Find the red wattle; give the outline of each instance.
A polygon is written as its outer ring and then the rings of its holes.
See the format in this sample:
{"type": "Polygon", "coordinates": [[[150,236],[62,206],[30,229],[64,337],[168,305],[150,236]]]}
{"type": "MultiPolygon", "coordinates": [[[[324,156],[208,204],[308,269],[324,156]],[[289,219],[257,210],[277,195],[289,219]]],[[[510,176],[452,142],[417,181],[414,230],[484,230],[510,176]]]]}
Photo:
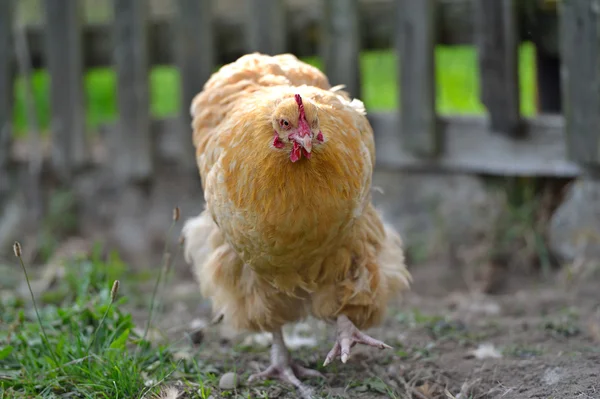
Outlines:
{"type": "Polygon", "coordinates": [[[293,162],[299,161],[302,155],[302,154],[300,145],[296,142],[294,142],[292,150],[290,154],[290,160],[293,162]]]}
{"type": "Polygon", "coordinates": [[[281,149],[285,147],[285,143],[281,140],[277,134],[276,133],[273,142],[273,146],[279,149],[281,149]]]}

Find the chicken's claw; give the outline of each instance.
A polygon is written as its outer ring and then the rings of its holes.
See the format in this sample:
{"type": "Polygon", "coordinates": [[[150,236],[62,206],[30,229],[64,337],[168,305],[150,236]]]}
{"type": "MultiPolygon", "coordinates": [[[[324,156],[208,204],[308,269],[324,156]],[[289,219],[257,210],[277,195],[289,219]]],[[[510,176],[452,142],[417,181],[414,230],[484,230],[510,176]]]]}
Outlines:
{"type": "Polygon", "coordinates": [[[248,384],[258,380],[268,378],[277,379],[285,383],[295,386],[301,394],[303,398],[309,399],[313,398],[311,389],[302,383],[298,378],[316,377],[325,378],[323,374],[316,370],[309,369],[302,366],[291,360],[289,352],[285,346],[282,335],[280,331],[273,332],[273,342],[271,350],[271,364],[266,370],[251,375],[248,379],[248,384]]]}
{"type": "Polygon", "coordinates": [[[312,394],[311,389],[303,384],[299,379],[300,378],[314,377],[325,378],[319,371],[306,368],[295,363],[290,363],[292,364],[284,366],[282,365],[271,365],[265,370],[261,372],[253,374],[248,378],[248,383],[251,383],[261,379],[277,379],[282,382],[290,384],[296,387],[304,398],[312,398],[312,394]]]}
{"type": "Polygon", "coordinates": [[[383,349],[391,349],[392,347],[379,340],[373,338],[357,329],[355,325],[345,316],[342,315],[338,317],[337,324],[337,340],[333,347],[328,354],[324,362],[323,366],[326,366],[334,360],[338,356],[340,356],[342,362],[346,363],[350,355],[351,348],[357,344],[361,344],[383,349]]]}
{"type": "Polygon", "coordinates": [[[297,386],[297,384],[293,381],[299,378],[307,378],[312,377],[325,378],[323,374],[316,370],[306,368],[295,363],[291,363],[290,366],[271,365],[265,370],[261,372],[253,374],[249,377],[248,382],[250,383],[260,379],[269,378],[274,378],[279,379],[297,386]]]}

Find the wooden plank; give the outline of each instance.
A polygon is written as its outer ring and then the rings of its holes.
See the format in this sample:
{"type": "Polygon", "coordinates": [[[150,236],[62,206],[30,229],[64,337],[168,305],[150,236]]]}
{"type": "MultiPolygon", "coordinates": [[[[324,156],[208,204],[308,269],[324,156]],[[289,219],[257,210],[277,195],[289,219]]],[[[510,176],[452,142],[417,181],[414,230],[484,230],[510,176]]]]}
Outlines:
{"type": "Polygon", "coordinates": [[[398,12],[398,19],[396,35],[397,52],[399,56],[400,108],[402,118],[401,132],[403,145],[419,156],[435,156],[439,154],[441,149],[442,139],[437,128],[436,104],[435,55],[435,39],[436,1],[432,0],[415,1],[411,0],[397,0],[398,12]]]}
{"type": "Polygon", "coordinates": [[[511,136],[518,136],[522,133],[521,128],[519,77],[519,61],[517,29],[517,11],[515,0],[474,0],[475,34],[478,53],[480,82],[481,88],[481,101],[486,107],[490,116],[492,130],[511,136]]]}
{"type": "Polygon", "coordinates": [[[53,169],[59,178],[67,181],[74,171],[73,169],[84,164],[88,157],[85,132],[85,113],[84,76],[81,26],[83,11],[81,2],[68,0],[44,0],[46,19],[46,44],[48,69],[50,76],[51,132],[53,139],[53,169]]]}
{"type": "Polygon", "coordinates": [[[12,40],[13,9],[12,1],[0,1],[0,205],[4,196],[8,191],[10,186],[9,175],[9,160],[12,137],[13,104],[14,88],[14,75],[12,61],[14,57],[14,50],[12,40]]]}
{"type": "Polygon", "coordinates": [[[34,90],[32,82],[33,76],[32,69],[28,57],[29,51],[27,44],[25,27],[21,24],[16,23],[13,27],[13,33],[15,49],[15,53],[18,64],[18,74],[22,77],[25,113],[27,124],[27,139],[31,146],[33,155],[29,160],[28,165],[28,174],[24,176],[20,185],[20,190],[24,195],[24,199],[28,209],[27,218],[29,222],[35,222],[41,217],[43,210],[43,199],[40,190],[42,163],[41,132],[36,110],[34,90]]]}
{"type": "Polygon", "coordinates": [[[589,0],[587,1],[561,1],[559,6],[560,12],[560,31],[562,58],[562,85],[564,114],[566,119],[567,142],[569,157],[574,161],[591,166],[600,164],[600,0],[589,0]]]}
{"type": "Polygon", "coordinates": [[[360,47],[360,27],[358,21],[358,0],[329,0],[324,2],[324,22],[322,44],[322,54],[325,72],[331,84],[335,85],[344,84],[347,92],[354,97],[360,98],[361,94],[360,67],[359,59],[360,47]]]}
{"type": "Polygon", "coordinates": [[[214,39],[211,14],[211,5],[209,0],[178,0],[178,13],[176,49],[181,80],[181,101],[180,114],[182,125],[178,130],[180,133],[175,140],[180,152],[179,161],[183,166],[192,170],[196,170],[195,152],[192,143],[190,105],[195,95],[202,90],[204,84],[210,76],[215,66],[214,55],[214,39]]]}
{"type": "Polygon", "coordinates": [[[113,136],[114,165],[117,178],[121,180],[145,180],[151,178],[153,171],[153,148],[150,130],[149,73],[148,56],[148,41],[147,28],[148,4],[146,0],[113,0],[115,19],[114,23],[115,57],[118,87],[119,127],[117,135],[113,136]]]}
{"type": "Polygon", "coordinates": [[[286,50],[286,31],[285,5],[283,0],[246,0],[246,17],[244,18],[247,42],[247,52],[258,52],[266,54],[274,55],[282,53],[286,50]]]}
{"type": "Polygon", "coordinates": [[[527,139],[516,139],[494,133],[489,126],[489,118],[458,116],[440,116],[440,129],[445,139],[444,153],[434,159],[427,159],[416,156],[401,145],[401,139],[398,133],[398,128],[401,124],[400,116],[392,113],[370,113],[368,117],[374,129],[377,154],[377,166],[408,171],[447,172],[484,174],[502,176],[576,177],[582,173],[581,167],[567,159],[563,118],[559,116],[549,115],[533,119],[525,118],[523,124],[527,139]]]}

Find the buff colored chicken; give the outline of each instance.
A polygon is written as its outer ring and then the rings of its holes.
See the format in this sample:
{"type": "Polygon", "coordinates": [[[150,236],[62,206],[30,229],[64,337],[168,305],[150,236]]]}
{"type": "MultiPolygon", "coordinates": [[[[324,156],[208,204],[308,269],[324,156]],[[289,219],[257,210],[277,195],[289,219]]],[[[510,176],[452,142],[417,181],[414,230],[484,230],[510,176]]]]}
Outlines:
{"type": "Polygon", "coordinates": [[[186,259],[192,265],[203,295],[211,299],[214,312],[237,329],[270,332],[273,337],[270,368],[250,377],[250,381],[262,378],[278,378],[307,392],[299,378],[322,376],[319,372],[305,368],[292,360],[283,340],[282,327],[310,316],[337,324],[337,340],[325,360],[325,366],[339,356],[345,364],[354,345],[362,344],[384,349],[390,346],[360,331],[381,323],[389,298],[409,287],[412,278],[405,266],[401,238],[392,228],[384,224],[371,203],[371,183],[375,157],[374,138],[362,101],[350,99],[339,87],[331,88],[324,73],[288,54],[271,56],[254,53],[242,57],[213,74],[191,105],[193,139],[207,207],[199,216],[187,221],[182,232],[186,259]]]}

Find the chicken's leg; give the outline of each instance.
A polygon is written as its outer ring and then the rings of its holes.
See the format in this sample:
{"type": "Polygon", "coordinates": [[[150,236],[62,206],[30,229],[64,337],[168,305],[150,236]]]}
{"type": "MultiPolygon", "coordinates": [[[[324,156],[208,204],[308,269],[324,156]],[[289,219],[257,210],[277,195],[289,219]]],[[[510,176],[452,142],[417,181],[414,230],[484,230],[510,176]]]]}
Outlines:
{"type": "Polygon", "coordinates": [[[273,339],[271,350],[271,365],[264,371],[251,375],[248,380],[249,383],[259,379],[268,378],[273,378],[294,385],[301,393],[306,398],[311,398],[311,390],[300,381],[297,377],[316,377],[325,378],[320,372],[311,369],[305,368],[294,362],[291,358],[289,351],[286,347],[281,329],[272,333],[273,339]]]}
{"type": "Polygon", "coordinates": [[[350,349],[357,344],[362,344],[383,349],[391,349],[391,347],[383,342],[375,339],[362,332],[350,321],[348,317],[344,315],[340,315],[337,319],[337,338],[336,342],[324,361],[324,366],[330,363],[338,356],[340,356],[342,362],[346,363],[350,355],[350,349]]]}

